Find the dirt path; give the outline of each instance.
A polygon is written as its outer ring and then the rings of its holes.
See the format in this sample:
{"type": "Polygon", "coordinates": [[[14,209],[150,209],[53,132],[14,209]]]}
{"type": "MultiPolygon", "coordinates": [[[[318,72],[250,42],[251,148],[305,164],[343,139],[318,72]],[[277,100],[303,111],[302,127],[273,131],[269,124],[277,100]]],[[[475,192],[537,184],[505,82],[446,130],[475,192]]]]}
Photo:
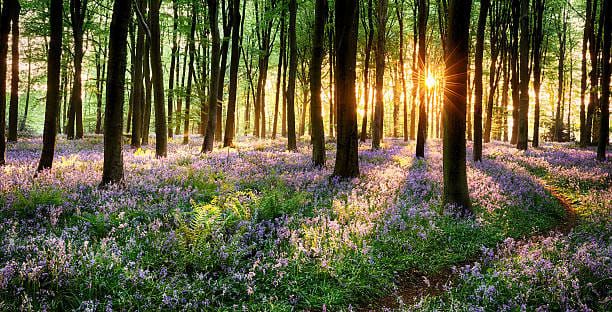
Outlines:
{"type": "MultiPolygon", "coordinates": [[[[408,271],[399,275],[395,291],[389,295],[375,300],[360,306],[355,311],[391,311],[399,308],[403,306],[409,306],[416,303],[425,296],[435,296],[441,294],[445,291],[445,286],[458,279],[458,273],[453,272],[452,268],[446,268],[435,274],[426,274],[416,271],[408,271]]],[[[574,207],[575,202],[573,202],[556,188],[552,186],[542,179],[537,179],[543,188],[556,198],[566,211],[566,217],[558,225],[544,233],[535,234],[551,235],[553,233],[569,233],[572,228],[576,225],[577,219],[574,207]]],[[[474,262],[479,258],[474,258],[454,265],[458,268],[474,262]]]]}

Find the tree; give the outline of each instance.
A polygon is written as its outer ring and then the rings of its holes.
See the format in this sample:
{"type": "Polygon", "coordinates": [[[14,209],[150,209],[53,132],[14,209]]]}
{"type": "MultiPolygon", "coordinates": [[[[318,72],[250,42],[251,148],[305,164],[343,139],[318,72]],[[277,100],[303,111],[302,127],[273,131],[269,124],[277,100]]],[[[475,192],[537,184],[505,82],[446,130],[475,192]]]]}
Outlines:
{"type": "Polygon", "coordinates": [[[418,0],[418,68],[418,72],[421,78],[422,83],[419,83],[419,112],[417,134],[416,157],[423,158],[425,150],[426,130],[427,114],[426,116],[425,90],[422,85],[425,79],[426,45],[425,41],[429,6],[428,0],[418,0]]]}
{"type": "Polygon", "coordinates": [[[289,73],[288,71],[289,78],[287,92],[287,120],[288,142],[288,150],[293,151],[297,149],[295,122],[295,87],[296,83],[297,61],[296,23],[297,7],[297,0],[289,0],[289,55],[289,73]]]}
{"type": "Polygon", "coordinates": [[[529,99],[529,95],[528,91],[529,87],[529,41],[530,37],[529,30],[529,0],[520,0],[520,40],[519,44],[520,54],[519,72],[520,78],[519,120],[518,121],[519,125],[517,143],[517,148],[520,150],[526,150],[528,142],[528,121],[529,99]]]}
{"type": "MultiPolygon", "coordinates": [[[[545,4],[545,0],[534,0],[533,2],[535,14],[532,41],[533,39],[533,47],[532,51],[534,82],[535,101],[534,124],[534,128],[532,146],[537,148],[539,145],[540,110],[540,89],[542,80],[541,75],[542,70],[541,65],[544,54],[542,51],[543,29],[543,19],[545,4]]],[[[559,70],[561,76],[563,70],[561,66],[559,70]]]]}
{"type": "Polygon", "coordinates": [[[473,142],[473,161],[481,161],[482,155],[482,114],[483,92],[483,60],[484,42],[486,21],[490,4],[490,0],[481,0],[480,5],[480,9],[477,28],[475,55],[474,88],[475,95],[474,100],[473,127],[474,127],[473,142]]]}
{"type": "Polygon", "coordinates": [[[74,65],[74,70],[72,92],[70,99],[69,114],[68,118],[67,135],[68,139],[82,139],[84,134],[83,121],[82,82],[82,65],[84,53],[83,48],[83,39],[85,28],[85,19],[87,15],[87,8],[88,0],[70,0],[70,18],[72,29],[72,35],[74,43],[73,59],[74,65]]]}
{"type": "Polygon", "coordinates": [[[583,34],[582,49],[581,72],[581,88],[580,115],[580,146],[585,148],[588,144],[588,137],[586,129],[586,119],[585,102],[585,98],[587,91],[587,49],[590,38],[590,35],[592,31],[591,9],[593,0],[586,0],[585,24],[583,34]]]}
{"type": "Polygon", "coordinates": [[[19,86],[19,41],[20,35],[19,18],[21,7],[18,0],[13,0],[12,15],[11,19],[12,23],[12,48],[11,46],[12,55],[11,94],[9,110],[9,114],[8,141],[17,142],[18,113],[19,101],[19,94],[18,90],[19,86]]]}
{"type": "Polygon", "coordinates": [[[444,127],[443,144],[443,179],[444,183],[443,200],[444,204],[454,206],[461,214],[471,213],[471,207],[467,182],[466,163],[466,135],[467,77],[469,46],[469,30],[471,7],[471,1],[449,0],[448,28],[446,37],[445,62],[447,84],[444,92],[445,100],[443,107],[443,123],[444,127]]]}
{"type": "Polygon", "coordinates": [[[403,0],[399,1],[395,0],[396,9],[396,13],[398,21],[399,27],[399,68],[402,87],[403,101],[403,137],[404,141],[408,141],[408,97],[406,85],[406,81],[404,67],[405,62],[404,59],[404,10],[403,6],[404,4],[403,0]]]}
{"type": "Polygon", "coordinates": [[[166,157],[167,153],[167,142],[168,134],[166,119],[165,101],[163,77],[163,69],[161,57],[161,45],[160,40],[161,36],[159,19],[161,0],[151,0],[150,9],[151,44],[150,49],[152,80],[154,88],[154,96],[156,144],[156,157],[166,157]]]}
{"type": "Polygon", "coordinates": [[[0,165],[5,165],[6,141],[5,131],[6,125],[6,86],[7,66],[8,44],[8,39],[10,31],[11,13],[12,0],[4,0],[1,10],[0,29],[0,165]]]}
{"type": "Polygon", "coordinates": [[[43,145],[42,152],[37,171],[39,172],[52,167],[55,148],[57,129],[57,125],[56,118],[58,114],[58,106],[60,99],[60,78],[62,47],[62,40],[63,28],[62,24],[63,8],[62,0],[50,0],[50,35],[47,66],[47,91],[43,137],[43,145]]]}
{"type": "Polygon", "coordinates": [[[321,70],[324,54],[324,48],[325,22],[327,18],[327,0],[315,0],[315,21],[313,37],[312,56],[310,71],[310,79],[311,101],[310,112],[312,131],[312,143],[313,147],[312,156],[313,162],[315,166],[325,166],[325,148],[324,129],[321,102],[321,89],[322,85],[321,78],[321,70]]]}
{"type": "Polygon", "coordinates": [[[127,64],[127,44],[128,26],[130,21],[132,8],[132,1],[114,0],[112,20],[110,28],[109,43],[108,74],[104,123],[104,156],[103,173],[101,185],[103,186],[113,183],[119,183],[123,178],[122,137],[123,110],[124,100],[125,76],[127,64]]]}
{"type": "Polygon", "coordinates": [[[240,58],[240,27],[241,23],[240,8],[240,0],[232,0],[231,11],[231,21],[232,25],[231,42],[232,47],[230,59],[230,75],[228,103],[224,143],[224,147],[233,147],[233,140],[235,132],[235,111],[237,96],[237,90],[238,74],[240,58]]]}
{"type": "Polygon", "coordinates": [[[597,159],[601,161],[606,160],[606,148],[609,138],[609,111],[610,89],[611,70],[610,55],[612,36],[612,4],[610,0],[604,0],[604,8],[603,6],[604,16],[603,44],[602,61],[602,78],[601,82],[602,88],[602,93],[600,101],[600,107],[601,115],[600,128],[599,132],[600,134],[597,151],[597,159]]]}
{"type": "Polygon", "coordinates": [[[189,144],[189,130],[191,109],[192,89],[192,81],[194,77],[194,65],[196,49],[195,40],[195,34],[197,26],[197,10],[196,1],[192,1],[192,16],[190,32],[190,36],[188,42],[188,46],[189,60],[188,69],[184,68],[183,73],[183,79],[186,71],[187,73],[187,80],[186,93],[184,115],[183,144],[189,144]]]}
{"type": "MultiPolygon", "coordinates": [[[[280,98],[281,92],[281,83],[285,78],[283,74],[283,67],[286,67],[284,60],[286,52],[286,39],[285,12],[284,7],[281,14],[280,27],[280,45],[277,72],[276,90],[274,112],[273,122],[272,137],[273,140],[276,139],[278,125],[279,105],[280,98]]],[[[283,94],[284,92],[284,85],[283,87],[283,94]]]]}
{"type": "Polygon", "coordinates": [[[337,58],[335,70],[336,76],[337,133],[337,142],[336,161],[333,175],[343,178],[355,177],[359,175],[357,122],[355,86],[356,72],[355,73],[358,32],[358,16],[359,8],[357,0],[335,0],[335,52],[343,57],[337,58]]]}
{"type": "MultiPolygon", "coordinates": [[[[368,31],[366,34],[366,42],[364,62],[363,78],[364,84],[364,101],[365,103],[361,129],[360,141],[365,142],[367,138],[368,109],[368,105],[370,97],[369,90],[370,92],[369,80],[369,76],[370,58],[373,42],[374,35],[373,16],[373,7],[372,0],[368,0],[367,5],[367,27],[368,31]]],[[[364,24],[364,28],[366,28],[365,23],[364,24]]]]}
{"type": "Polygon", "coordinates": [[[211,39],[210,81],[208,103],[208,119],[205,136],[202,148],[202,152],[210,152],[213,150],[217,119],[216,113],[217,105],[217,96],[219,84],[219,79],[220,47],[220,36],[218,26],[218,0],[207,0],[208,8],[209,25],[211,34],[212,41],[211,39]]]}
{"type": "Polygon", "coordinates": [[[173,16],[172,47],[171,54],[171,61],[169,73],[168,92],[168,102],[167,106],[168,112],[168,137],[171,138],[173,137],[173,107],[175,88],[175,76],[177,81],[179,77],[177,69],[177,65],[179,58],[178,49],[178,9],[177,0],[172,0],[173,10],[174,15],[173,16]]]}
{"type": "Polygon", "coordinates": [[[385,42],[386,31],[387,11],[387,0],[377,0],[377,31],[376,54],[376,103],[374,111],[374,118],[373,122],[374,126],[372,145],[372,149],[379,149],[383,134],[383,107],[384,103],[383,92],[384,83],[385,61],[385,55],[386,51],[385,42]]]}
{"type": "MultiPolygon", "coordinates": [[[[142,20],[139,24],[136,36],[135,57],[134,55],[133,68],[132,95],[132,108],[133,112],[132,117],[132,123],[131,146],[138,149],[142,143],[143,127],[144,103],[143,69],[143,61],[145,52],[145,24],[142,20]]],[[[138,0],[136,3],[136,11],[143,12],[146,8],[147,4],[145,0],[138,0]]]]}

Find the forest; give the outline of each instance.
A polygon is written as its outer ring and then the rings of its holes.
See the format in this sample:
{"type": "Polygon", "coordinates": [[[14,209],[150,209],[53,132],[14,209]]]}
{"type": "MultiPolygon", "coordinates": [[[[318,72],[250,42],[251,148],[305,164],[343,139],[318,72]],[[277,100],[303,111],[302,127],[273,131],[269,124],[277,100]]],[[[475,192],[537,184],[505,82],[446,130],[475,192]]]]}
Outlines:
{"type": "Polygon", "coordinates": [[[612,172],[609,113],[612,40],[612,0],[0,0],[0,311],[612,311],[612,172]]]}

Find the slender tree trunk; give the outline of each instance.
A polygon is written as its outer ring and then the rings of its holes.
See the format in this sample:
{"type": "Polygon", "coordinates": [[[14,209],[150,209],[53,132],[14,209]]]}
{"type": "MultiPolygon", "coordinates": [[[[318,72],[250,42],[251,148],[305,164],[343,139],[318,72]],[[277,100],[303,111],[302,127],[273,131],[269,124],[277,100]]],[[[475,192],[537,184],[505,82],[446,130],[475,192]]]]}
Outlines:
{"type": "Polygon", "coordinates": [[[384,134],[383,115],[384,96],[383,92],[384,84],[385,60],[385,54],[386,50],[385,43],[386,30],[387,10],[388,5],[387,0],[377,0],[377,33],[376,56],[376,105],[374,111],[374,129],[372,143],[372,149],[379,149],[384,134]]]}
{"type": "Polygon", "coordinates": [[[396,14],[398,19],[399,27],[399,65],[400,77],[402,86],[403,104],[403,137],[404,141],[408,141],[409,136],[408,129],[408,95],[406,85],[406,80],[404,66],[405,66],[404,55],[404,21],[403,0],[398,3],[398,0],[395,0],[396,6],[396,14]]]}
{"type": "Polygon", "coordinates": [[[12,17],[12,67],[11,94],[9,112],[9,116],[8,141],[17,142],[17,134],[19,103],[19,42],[20,34],[19,25],[20,5],[18,0],[13,0],[12,17]]]}
{"type": "Polygon", "coordinates": [[[151,71],[150,54],[151,44],[151,40],[147,39],[145,42],[144,65],[143,71],[145,88],[144,89],[144,102],[142,137],[142,145],[148,145],[149,141],[150,125],[151,118],[152,100],[152,90],[151,71]]]}
{"type": "Polygon", "coordinates": [[[288,137],[288,150],[293,151],[297,150],[295,122],[295,87],[296,83],[297,61],[296,23],[297,7],[297,0],[289,0],[289,54],[290,52],[289,61],[289,82],[287,94],[287,115],[288,137]]]}
{"type": "MultiPolygon", "coordinates": [[[[543,56],[542,49],[541,48],[543,36],[543,15],[545,4],[545,0],[533,0],[534,7],[535,19],[533,34],[532,38],[533,42],[533,47],[532,51],[533,59],[534,89],[535,97],[534,128],[532,146],[537,148],[539,145],[540,109],[540,89],[542,80],[541,77],[541,64],[543,56]]],[[[562,69],[560,69],[561,73],[562,69]]]]}
{"type": "Polygon", "coordinates": [[[335,0],[335,52],[342,57],[337,58],[336,69],[337,115],[338,119],[337,128],[337,148],[334,175],[343,178],[350,178],[359,176],[358,143],[355,85],[356,75],[355,71],[358,35],[359,8],[357,0],[335,0]]]}
{"type": "Polygon", "coordinates": [[[322,115],[321,94],[321,89],[322,85],[321,78],[321,68],[324,56],[324,50],[325,22],[327,18],[328,7],[327,6],[327,0],[315,0],[315,21],[313,37],[312,59],[310,69],[311,108],[310,112],[312,132],[312,142],[313,148],[312,155],[312,159],[315,166],[325,166],[325,149],[324,128],[322,115]]]}
{"type": "Polygon", "coordinates": [[[32,81],[32,52],[30,43],[30,39],[29,36],[27,40],[28,42],[28,64],[27,85],[26,96],[24,112],[20,125],[19,129],[20,131],[24,131],[26,130],[26,126],[29,109],[30,98],[32,81]]]}
{"type": "Polygon", "coordinates": [[[585,148],[588,144],[588,138],[586,135],[586,119],[585,102],[585,98],[587,91],[587,52],[588,42],[590,38],[591,28],[591,18],[590,16],[591,12],[592,0],[586,0],[586,5],[585,24],[583,34],[582,50],[581,73],[580,115],[580,146],[585,148]]]}
{"type": "Polygon", "coordinates": [[[529,31],[529,0],[520,0],[520,32],[520,66],[519,70],[520,76],[519,124],[517,146],[518,150],[526,150],[528,146],[528,121],[529,99],[529,62],[529,40],[530,36],[529,31]]]}
{"type": "Polygon", "coordinates": [[[217,122],[216,112],[217,108],[217,97],[219,85],[220,59],[220,38],[218,26],[218,0],[207,0],[208,6],[209,25],[212,37],[211,44],[211,58],[210,65],[211,71],[209,93],[210,93],[208,107],[208,119],[205,137],[202,147],[202,152],[212,152],[214,145],[214,137],[216,132],[217,122]]]}
{"type": "Polygon", "coordinates": [[[481,161],[482,157],[482,114],[483,92],[483,56],[486,21],[490,4],[490,0],[481,0],[476,39],[475,56],[474,89],[475,95],[474,102],[473,125],[474,129],[473,140],[473,161],[481,161]]]}
{"type": "Polygon", "coordinates": [[[127,61],[127,42],[128,26],[131,14],[132,1],[124,1],[114,0],[113,14],[110,29],[107,88],[105,112],[104,149],[104,159],[102,185],[106,185],[112,183],[119,183],[123,178],[122,139],[122,134],[125,76],[127,61]]]}
{"type": "Polygon", "coordinates": [[[520,12],[520,0],[511,0],[512,15],[511,32],[512,43],[511,46],[511,66],[512,70],[511,75],[512,100],[513,104],[512,120],[513,120],[512,130],[510,144],[516,144],[518,140],[519,113],[520,107],[519,72],[519,34],[520,12]]]}
{"type": "Polygon", "coordinates": [[[602,96],[600,100],[600,105],[601,117],[599,134],[600,133],[597,151],[597,159],[601,161],[606,160],[606,148],[609,138],[609,110],[610,88],[611,70],[610,59],[610,55],[612,36],[612,4],[610,0],[604,0],[603,14],[604,18],[603,42],[602,65],[602,78],[601,82],[602,88],[602,96]]]}
{"type": "MultiPolygon", "coordinates": [[[[168,137],[171,138],[173,137],[173,108],[175,89],[174,90],[176,67],[177,67],[178,53],[178,9],[177,0],[172,0],[174,16],[173,14],[173,30],[172,34],[173,38],[172,41],[173,43],[171,53],[171,61],[169,73],[168,94],[168,102],[167,106],[168,112],[168,137]]],[[[178,80],[178,75],[176,75],[176,79],[178,80]]]]}
{"type": "Polygon", "coordinates": [[[87,12],[87,0],[70,0],[70,17],[73,31],[72,33],[74,44],[74,58],[73,56],[74,68],[73,84],[70,102],[67,135],[68,139],[82,139],[84,133],[82,115],[83,115],[82,108],[82,64],[84,52],[83,47],[84,23],[87,12]]]}
{"type": "Polygon", "coordinates": [[[418,2],[414,0],[413,13],[413,41],[412,64],[412,77],[411,100],[412,98],[411,106],[410,129],[410,139],[414,140],[416,136],[415,132],[417,115],[416,117],[417,103],[417,92],[419,87],[418,72],[417,54],[418,32],[418,24],[417,19],[418,13],[418,2]]]}
{"type": "Polygon", "coordinates": [[[228,107],[224,141],[224,147],[233,147],[233,140],[235,133],[235,111],[237,95],[238,78],[238,74],[240,58],[240,27],[241,23],[240,8],[240,0],[232,0],[231,11],[231,19],[232,27],[231,34],[232,46],[230,63],[230,67],[228,107]]]}
{"type": "MultiPolygon", "coordinates": [[[[136,38],[135,55],[133,67],[134,71],[132,85],[132,123],[131,146],[135,148],[140,148],[142,141],[144,104],[143,91],[143,64],[145,45],[145,32],[143,23],[139,23],[136,38]]],[[[147,3],[143,0],[139,0],[136,5],[137,5],[140,12],[144,12],[147,3]]]]}
{"type": "Polygon", "coordinates": [[[469,31],[471,7],[471,1],[449,0],[448,29],[445,53],[446,67],[445,77],[447,81],[444,93],[445,103],[443,107],[443,122],[444,126],[443,145],[443,166],[444,180],[443,203],[457,209],[460,214],[471,214],[471,203],[468,189],[466,167],[466,140],[465,135],[466,127],[467,73],[469,49],[469,31]]]}
{"type": "MultiPolygon", "coordinates": [[[[425,40],[429,6],[428,0],[418,0],[418,42],[419,46],[418,59],[418,71],[423,82],[426,75],[425,69],[426,55],[426,44],[425,40]]],[[[425,155],[425,146],[427,126],[426,99],[426,94],[425,89],[421,86],[419,89],[419,118],[417,134],[416,157],[423,158],[425,155]]]]}
{"type": "Polygon", "coordinates": [[[12,0],[4,0],[2,4],[0,16],[1,16],[0,21],[0,166],[5,165],[6,141],[6,136],[5,132],[6,126],[6,102],[7,96],[6,92],[7,70],[8,43],[8,39],[10,31],[11,13],[12,0]]]}
{"type": "Polygon", "coordinates": [[[185,100],[184,116],[183,139],[183,144],[189,144],[190,120],[190,116],[191,110],[190,110],[192,95],[192,81],[195,73],[194,72],[195,52],[196,48],[195,41],[195,36],[197,25],[197,8],[195,0],[192,4],[192,15],[190,35],[188,43],[189,62],[188,67],[183,69],[183,79],[186,71],[187,73],[187,82],[185,100]]]}
{"type": "Polygon", "coordinates": [[[598,98],[598,62],[599,49],[598,42],[595,32],[595,24],[597,17],[598,2],[595,0],[592,5],[592,10],[590,15],[592,28],[590,29],[589,38],[589,52],[591,61],[590,84],[590,96],[589,103],[587,107],[586,122],[585,135],[586,139],[583,145],[590,145],[592,141],[593,129],[593,125],[595,110],[597,106],[598,98]]]}
{"type": "Polygon", "coordinates": [[[276,139],[277,129],[278,123],[279,105],[281,89],[281,82],[284,78],[282,74],[283,63],[286,45],[285,11],[283,10],[281,17],[280,26],[280,43],[279,58],[277,70],[276,94],[275,101],[274,115],[273,120],[272,139],[276,139]]]}
{"type": "MultiPolygon", "coordinates": [[[[50,0],[50,41],[48,54],[47,71],[47,91],[42,151],[40,161],[37,170],[39,172],[52,167],[56,141],[57,126],[58,105],[60,101],[60,80],[62,47],[62,37],[63,29],[62,25],[63,7],[62,0],[50,0]]],[[[4,125],[1,126],[2,132],[4,132],[4,125]]],[[[3,121],[5,116],[0,116],[3,121]]],[[[120,129],[123,125],[119,123],[120,129]]]]}
{"type": "Polygon", "coordinates": [[[154,88],[154,96],[156,144],[156,157],[167,157],[167,152],[168,127],[165,106],[165,94],[163,74],[163,68],[161,56],[161,36],[159,16],[160,12],[161,0],[151,0],[150,9],[151,46],[150,48],[152,80],[154,88]]]}
{"type": "Polygon", "coordinates": [[[360,140],[361,142],[365,142],[367,138],[368,109],[368,105],[370,97],[369,74],[370,58],[373,42],[374,35],[373,14],[373,7],[372,0],[368,0],[367,16],[368,20],[368,31],[366,41],[365,53],[364,68],[363,76],[364,78],[364,101],[365,105],[364,108],[364,112],[362,120],[362,124],[360,140]]]}
{"type": "Polygon", "coordinates": [[[225,77],[226,73],[229,47],[232,25],[230,16],[231,12],[231,3],[226,11],[226,0],[221,0],[222,8],[221,12],[222,14],[223,35],[220,52],[221,56],[218,81],[217,96],[218,97],[216,115],[216,122],[215,141],[223,141],[223,118],[222,114],[224,94],[225,77]]]}

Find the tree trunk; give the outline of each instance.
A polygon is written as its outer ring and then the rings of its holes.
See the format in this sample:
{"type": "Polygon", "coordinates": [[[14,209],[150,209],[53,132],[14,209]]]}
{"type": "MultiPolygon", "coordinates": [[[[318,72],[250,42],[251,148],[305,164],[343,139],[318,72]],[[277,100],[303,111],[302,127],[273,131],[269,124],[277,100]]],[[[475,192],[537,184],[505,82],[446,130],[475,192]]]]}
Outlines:
{"type": "Polygon", "coordinates": [[[373,16],[373,7],[372,0],[368,0],[367,16],[368,24],[368,31],[366,41],[365,53],[364,68],[363,76],[364,78],[364,104],[365,102],[363,118],[362,123],[360,141],[365,142],[367,138],[368,109],[368,105],[370,97],[369,74],[370,58],[372,47],[374,35],[373,16]]]}
{"type": "Polygon", "coordinates": [[[276,94],[275,99],[274,115],[273,119],[272,140],[276,139],[278,123],[279,105],[281,89],[281,81],[283,80],[282,73],[283,63],[286,45],[285,11],[283,10],[281,14],[280,28],[280,43],[279,58],[277,70],[276,94]]]}
{"type": "Polygon", "coordinates": [[[321,68],[324,56],[324,48],[325,22],[327,18],[328,7],[327,0],[315,0],[315,18],[313,38],[312,57],[310,69],[310,82],[311,100],[310,111],[312,135],[312,143],[313,147],[312,154],[312,158],[314,166],[325,166],[325,147],[324,128],[322,115],[321,94],[321,89],[322,85],[321,78],[321,68]]]}
{"type": "MultiPolygon", "coordinates": [[[[426,75],[425,71],[426,53],[426,40],[425,42],[429,5],[428,0],[418,0],[418,43],[419,47],[418,56],[418,73],[419,73],[423,83],[426,75]]],[[[426,90],[421,85],[419,88],[419,119],[417,133],[416,158],[424,158],[427,126],[426,99],[426,90]]]]}
{"type": "Polygon", "coordinates": [[[297,0],[289,0],[289,54],[290,52],[289,61],[289,82],[287,93],[287,113],[288,147],[289,152],[297,150],[295,122],[295,87],[296,83],[297,61],[296,23],[297,7],[297,0]]]}
{"type": "Polygon", "coordinates": [[[27,40],[28,42],[28,56],[27,54],[28,62],[27,87],[24,113],[21,120],[19,129],[20,131],[24,131],[26,130],[26,126],[29,109],[30,98],[32,82],[32,52],[30,43],[30,39],[29,36],[27,40]]]}
{"type": "Polygon", "coordinates": [[[8,39],[10,31],[11,13],[12,0],[4,0],[1,10],[0,29],[0,166],[5,164],[6,142],[6,136],[5,132],[6,126],[6,101],[7,97],[6,90],[8,43],[8,39]]]}
{"type": "Polygon", "coordinates": [[[106,185],[112,183],[119,183],[123,178],[122,139],[122,134],[125,76],[127,60],[127,42],[128,26],[131,14],[132,1],[125,1],[115,0],[113,10],[113,15],[110,28],[107,91],[106,96],[104,142],[104,159],[102,185],[106,185]]]}
{"type": "Polygon", "coordinates": [[[612,36],[612,4],[610,0],[604,0],[603,14],[604,18],[603,44],[602,63],[602,78],[601,82],[602,88],[602,96],[600,102],[601,120],[599,133],[600,133],[597,151],[597,159],[601,161],[606,161],[606,148],[609,138],[609,110],[610,88],[611,65],[610,64],[610,55],[612,36]]]}
{"type": "MultiPolygon", "coordinates": [[[[543,15],[545,4],[545,0],[533,0],[535,14],[534,19],[535,19],[534,23],[532,40],[533,40],[533,47],[532,51],[534,82],[535,101],[534,124],[534,128],[532,146],[537,148],[539,145],[540,109],[540,89],[542,80],[541,75],[541,64],[543,55],[541,47],[543,36],[543,15]]],[[[562,66],[559,72],[562,73],[562,66]]],[[[559,64],[563,64],[561,60],[559,64]]]]}
{"type": "Polygon", "coordinates": [[[149,140],[150,126],[151,117],[152,101],[152,88],[150,58],[151,40],[147,39],[145,42],[144,65],[143,71],[145,88],[144,89],[144,102],[142,137],[142,145],[148,145],[149,140]]]}
{"type": "Polygon", "coordinates": [[[473,161],[481,161],[482,157],[482,114],[483,92],[483,56],[486,21],[490,4],[490,0],[481,0],[476,39],[475,56],[474,87],[475,96],[474,101],[473,126],[474,130],[473,139],[473,161]]]}
{"type": "Polygon", "coordinates": [[[219,85],[220,59],[220,36],[218,26],[218,0],[207,0],[208,6],[208,10],[209,24],[212,37],[211,44],[211,55],[210,66],[211,70],[208,103],[208,119],[204,141],[202,147],[202,152],[212,152],[214,145],[214,138],[217,125],[217,119],[216,114],[218,98],[217,97],[219,85]]]}
{"type": "Polygon", "coordinates": [[[383,123],[383,115],[384,95],[383,91],[384,85],[385,57],[386,50],[385,43],[386,30],[387,10],[388,5],[387,0],[377,0],[377,33],[376,56],[376,105],[374,111],[374,129],[372,143],[372,149],[379,149],[384,134],[383,123]]]}
{"type": "Polygon", "coordinates": [[[230,39],[232,27],[230,17],[231,11],[231,3],[226,11],[225,5],[226,0],[221,0],[222,7],[221,11],[222,15],[223,35],[220,52],[221,56],[219,71],[217,94],[218,99],[217,103],[216,118],[216,122],[215,141],[223,141],[223,122],[222,114],[224,94],[225,77],[226,73],[230,39]]]}
{"type": "Polygon", "coordinates": [[[240,58],[240,27],[241,23],[240,8],[240,0],[232,0],[231,11],[231,18],[232,28],[231,33],[232,47],[230,61],[230,66],[228,106],[224,142],[224,147],[233,147],[233,141],[235,133],[235,111],[237,95],[238,78],[238,74],[240,58]]]}
{"type": "Polygon", "coordinates": [[[17,142],[17,137],[19,97],[19,42],[20,34],[19,25],[20,5],[18,0],[13,0],[12,17],[12,57],[11,94],[9,110],[9,116],[8,141],[17,142]]]}
{"type": "MultiPolygon", "coordinates": [[[[63,6],[61,0],[50,0],[50,41],[48,54],[47,81],[47,91],[43,137],[43,146],[40,161],[37,170],[39,172],[52,167],[55,148],[57,129],[57,124],[56,117],[58,113],[58,106],[60,99],[60,77],[62,49],[62,39],[63,25],[62,27],[63,6]]],[[[121,122],[118,127],[122,127],[121,122]]]]}
{"type": "Polygon", "coordinates": [[[196,50],[195,40],[195,36],[197,25],[197,8],[195,0],[192,4],[192,15],[190,35],[188,43],[189,62],[188,67],[183,69],[183,79],[186,71],[187,73],[187,82],[185,100],[184,116],[183,139],[183,144],[189,144],[190,122],[190,116],[191,110],[190,110],[192,95],[192,82],[194,75],[195,49],[196,50]]]}
{"type": "Polygon", "coordinates": [[[444,93],[445,103],[443,107],[443,122],[444,126],[443,145],[443,166],[444,180],[443,203],[457,209],[460,214],[471,214],[471,206],[467,182],[466,163],[466,140],[465,136],[466,126],[467,72],[469,49],[469,30],[471,7],[471,0],[464,1],[450,0],[449,7],[448,26],[445,57],[446,63],[446,71],[445,76],[447,81],[444,93]]]}
{"type": "MultiPolygon", "coordinates": [[[[140,148],[142,141],[144,104],[143,91],[144,88],[143,83],[143,63],[145,46],[144,42],[145,38],[145,32],[143,23],[141,22],[138,27],[136,38],[135,57],[133,67],[134,71],[132,85],[132,123],[131,146],[135,148],[140,148]]],[[[146,5],[146,1],[140,0],[136,4],[141,12],[145,11],[146,5]]]]}
{"type": "Polygon", "coordinates": [[[87,12],[87,0],[70,0],[70,17],[72,28],[72,35],[74,43],[74,48],[73,57],[74,67],[73,86],[70,101],[67,134],[68,139],[82,139],[84,130],[82,117],[83,114],[82,109],[83,105],[82,100],[82,77],[83,45],[84,23],[87,12]]]}
{"type": "Polygon", "coordinates": [[[178,35],[178,9],[177,0],[172,0],[173,8],[173,39],[173,43],[171,53],[171,61],[169,73],[168,94],[168,102],[167,106],[168,112],[168,137],[171,138],[173,137],[173,108],[174,98],[175,88],[174,90],[175,77],[178,81],[178,74],[175,76],[177,64],[178,56],[178,43],[177,39],[178,35]]]}
{"type": "Polygon", "coordinates": [[[511,46],[511,69],[512,67],[511,77],[512,99],[513,107],[512,118],[513,122],[510,144],[516,144],[518,140],[519,111],[520,109],[519,71],[519,33],[520,11],[520,0],[511,0],[512,15],[511,32],[512,43],[511,46]]]}
{"type": "Polygon", "coordinates": [[[167,146],[168,132],[165,105],[165,101],[163,72],[163,68],[161,56],[161,36],[159,16],[160,12],[161,0],[151,0],[150,9],[151,46],[150,48],[152,80],[154,88],[154,95],[156,146],[156,157],[167,157],[167,146]]]}
{"type": "Polygon", "coordinates": [[[519,124],[517,146],[518,150],[526,150],[528,146],[528,121],[529,99],[529,62],[529,41],[530,37],[529,30],[529,0],[520,0],[520,49],[520,66],[519,70],[520,76],[519,124]]]}
{"type": "Polygon", "coordinates": [[[408,95],[406,86],[406,82],[404,66],[405,65],[404,56],[404,23],[403,0],[399,4],[396,0],[396,14],[398,19],[399,27],[399,65],[400,77],[402,85],[403,103],[403,139],[407,142],[409,137],[408,128],[408,95]]]}
{"type": "Polygon", "coordinates": [[[333,175],[342,178],[350,178],[359,176],[358,141],[355,85],[356,75],[355,71],[358,35],[359,8],[357,0],[335,0],[335,7],[335,52],[342,57],[337,58],[336,66],[337,118],[337,144],[336,161],[333,175]]]}
{"type": "Polygon", "coordinates": [[[595,25],[597,18],[598,1],[593,1],[590,15],[592,28],[590,29],[589,38],[589,52],[591,61],[590,84],[590,97],[587,108],[585,134],[586,139],[584,143],[584,146],[591,144],[592,140],[594,115],[598,100],[598,58],[599,52],[598,41],[595,32],[595,25]]]}

